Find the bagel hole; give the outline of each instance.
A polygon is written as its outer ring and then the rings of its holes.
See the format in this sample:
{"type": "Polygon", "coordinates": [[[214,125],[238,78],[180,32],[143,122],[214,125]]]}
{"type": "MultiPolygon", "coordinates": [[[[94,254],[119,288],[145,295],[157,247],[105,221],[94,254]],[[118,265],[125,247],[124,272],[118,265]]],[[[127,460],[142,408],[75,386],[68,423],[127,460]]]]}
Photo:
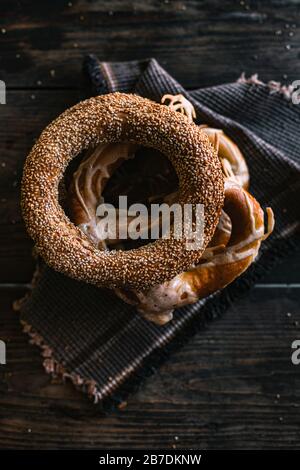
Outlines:
{"type": "MultiPolygon", "coordinates": [[[[113,164],[107,167],[112,177],[103,177],[102,182],[104,189],[101,195],[98,195],[99,200],[98,205],[103,199],[106,204],[110,204],[117,208],[119,207],[119,196],[127,196],[127,207],[136,203],[144,204],[147,208],[150,216],[150,209],[151,203],[162,204],[166,196],[178,190],[178,178],[174,168],[168,158],[160,152],[152,148],[146,147],[138,147],[134,154],[134,158],[125,159],[120,163],[120,158],[117,164],[113,164]]],[[[74,174],[85,157],[84,152],[70,162],[66,170],[61,186],[65,188],[60,194],[62,195],[61,200],[61,204],[68,216],[75,225],[79,225],[77,213],[77,221],[72,212],[72,193],[71,189],[74,174]],[[66,191],[67,197],[64,196],[66,191]]],[[[128,250],[145,245],[154,241],[152,238],[133,240],[129,238],[127,239],[107,243],[109,249],[128,250]]],[[[100,174],[99,169],[94,172],[91,180],[94,189],[96,186],[97,179],[100,174]]],[[[79,179],[80,186],[82,186],[86,177],[85,171],[79,179]]],[[[84,199],[84,190],[82,194],[84,199]]]]}
{"type": "Polygon", "coordinates": [[[118,197],[121,195],[126,195],[128,199],[128,205],[139,203],[145,204],[149,209],[152,197],[159,202],[163,202],[164,197],[178,189],[178,178],[172,165],[165,155],[154,149],[146,147],[141,147],[135,153],[135,158],[124,161],[116,170],[108,181],[103,193],[104,199],[115,206],[118,206],[118,197]]]}

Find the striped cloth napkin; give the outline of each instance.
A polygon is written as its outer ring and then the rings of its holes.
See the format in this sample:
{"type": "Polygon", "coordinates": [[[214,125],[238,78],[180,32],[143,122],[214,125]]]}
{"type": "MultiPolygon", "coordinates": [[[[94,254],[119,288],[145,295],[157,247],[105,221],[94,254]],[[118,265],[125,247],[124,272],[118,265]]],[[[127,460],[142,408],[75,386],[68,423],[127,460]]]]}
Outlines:
{"type": "Polygon", "coordinates": [[[243,77],[235,83],[187,91],[153,59],[149,60],[117,63],[101,63],[95,56],[89,56],[85,61],[85,69],[97,94],[119,91],[132,92],[159,102],[164,94],[183,94],[195,107],[198,123],[205,123],[213,127],[220,128],[237,143],[245,156],[250,170],[251,180],[251,192],[263,206],[272,206],[276,222],[275,231],[263,245],[259,257],[246,273],[228,287],[193,305],[176,310],[173,321],[161,327],[146,321],[134,309],[117,298],[110,292],[68,278],[43,265],[39,269],[33,285],[32,293],[20,303],[21,320],[24,330],[30,335],[33,342],[41,347],[47,372],[69,378],[78,387],[89,394],[96,402],[117,404],[147,376],[151,374],[172,350],[177,349],[188,338],[226,310],[228,306],[244,293],[279,261],[299,246],[300,194],[300,105],[292,104],[288,89],[277,84],[263,84],[254,77],[248,80],[243,77]]]}

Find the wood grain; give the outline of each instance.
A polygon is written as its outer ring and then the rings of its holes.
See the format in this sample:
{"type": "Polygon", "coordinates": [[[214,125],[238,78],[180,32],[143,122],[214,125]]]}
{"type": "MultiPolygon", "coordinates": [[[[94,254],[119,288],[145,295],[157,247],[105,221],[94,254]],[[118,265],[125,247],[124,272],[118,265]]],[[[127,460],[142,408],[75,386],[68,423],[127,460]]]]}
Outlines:
{"type": "Polygon", "coordinates": [[[187,87],[207,86],[236,80],[243,71],[249,74],[258,73],[263,80],[292,81],[300,77],[299,53],[300,32],[298,26],[298,3],[292,0],[280,2],[273,0],[267,2],[249,1],[242,4],[238,1],[221,2],[217,0],[167,1],[148,0],[144,2],[123,0],[81,1],[64,2],[59,0],[38,2],[25,1],[19,2],[12,8],[11,0],[2,0],[1,5],[5,34],[0,34],[2,77],[9,87],[36,87],[38,83],[43,87],[79,87],[82,57],[88,53],[95,53],[104,61],[128,60],[155,57],[173,75],[187,87]]]}
{"type": "Polygon", "coordinates": [[[35,141],[45,126],[58,115],[68,107],[76,103],[80,98],[78,91],[57,91],[53,94],[46,90],[9,90],[7,94],[7,104],[0,107],[1,120],[6,124],[0,127],[0,146],[2,150],[0,158],[0,262],[5,269],[0,269],[0,282],[28,282],[31,278],[34,264],[32,258],[32,244],[26,234],[20,211],[20,185],[24,161],[35,141]]]}
{"type": "Polygon", "coordinates": [[[13,299],[21,295],[22,291],[14,289],[1,291],[1,310],[0,325],[1,337],[8,342],[7,355],[7,366],[0,366],[0,446],[16,448],[140,448],[155,449],[162,448],[239,449],[279,448],[292,449],[299,446],[300,367],[291,364],[291,342],[299,337],[300,308],[299,289],[285,289],[283,294],[274,289],[255,289],[249,297],[239,302],[220,319],[211,324],[168,360],[156,375],[148,379],[140,391],[129,398],[127,406],[122,410],[104,414],[98,406],[92,404],[68,383],[64,385],[52,379],[44,373],[38,348],[29,345],[27,336],[21,333],[17,315],[11,311],[10,305],[13,299]]]}

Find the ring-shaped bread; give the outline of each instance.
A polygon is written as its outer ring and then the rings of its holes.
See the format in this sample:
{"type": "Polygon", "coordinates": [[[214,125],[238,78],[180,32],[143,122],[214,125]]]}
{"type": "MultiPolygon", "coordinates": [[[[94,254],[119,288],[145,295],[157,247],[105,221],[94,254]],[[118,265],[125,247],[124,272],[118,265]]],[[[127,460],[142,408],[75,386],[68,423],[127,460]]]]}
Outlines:
{"type": "Polygon", "coordinates": [[[119,93],[114,93],[89,99],[78,104],[64,112],[44,130],[26,160],[22,183],[22,207],[24,219],[30,236],[34,239],[38,252],[51,267],[71,277],[104,287],[124,287],[142,290],[166,281],[198,263],[205,248],[211,239],[219,219],[224,200],[224,182],[221,165],[216,152],[211,145],[207,137],[195,124],[187,122],[183,115],[174,112],[167,107],[138,96],[119,93]],[[85,234],[69,220],[59,203],[58,196],[59,184],[70,161],[83,150],[97,145],[102,142],[130,142],[158,149],[168,157],[174,167],[179,179],[178,203],[203,204],[205,214],[203,247],[198,250],[187,250],[185,238],[163,238],[137,249],[126,251],[102,251],[95,247],[85,234]]]}

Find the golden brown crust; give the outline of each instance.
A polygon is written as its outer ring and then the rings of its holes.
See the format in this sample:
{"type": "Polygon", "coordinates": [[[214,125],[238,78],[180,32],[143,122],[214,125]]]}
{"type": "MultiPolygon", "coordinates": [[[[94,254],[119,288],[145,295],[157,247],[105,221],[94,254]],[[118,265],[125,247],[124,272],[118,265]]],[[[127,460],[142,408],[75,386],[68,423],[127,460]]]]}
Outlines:
{"type": "Polygon", "coordinates": [[[46,128],[33,148],[26,161],[22,184],[22,209],[28,232],[34,240],[40,254],[50,266],[74,278],[101,286],[143,289],[164,282],[199,262],[204,249],[212,237],[219,218],[224,198],[224,184],[221,166],[216,153],[210,144],[208,139],[196,125],[187,122],[185,118],[163,106],[138,96],[116,93],[89,99],[67,110],[46,128]],[[185,240],[161,239],[144,247],[126,252],[119,251],[105,252],[96,249],[88,238],[69,221],[58,202],[58,185],[68,164],[81,150],[95,146],[101,142],[130,142],[153,147],[163,152],[171,161],[179,177],[179,203],[203,203],[205,208],[204,246],[202,250],[186,250],[185,240]]]}
{"type": "Polygon", "coordinates": [[[225,164],[227,168],[238,183],[245,189],[249,189],[249,181],[250,177],[249,172],[246,161],[243,155],[238,147],[222,130],[209,127],[204,124],[199,126],[208,137],[213,146],[214,146],[223,165],[225,164]]]}

